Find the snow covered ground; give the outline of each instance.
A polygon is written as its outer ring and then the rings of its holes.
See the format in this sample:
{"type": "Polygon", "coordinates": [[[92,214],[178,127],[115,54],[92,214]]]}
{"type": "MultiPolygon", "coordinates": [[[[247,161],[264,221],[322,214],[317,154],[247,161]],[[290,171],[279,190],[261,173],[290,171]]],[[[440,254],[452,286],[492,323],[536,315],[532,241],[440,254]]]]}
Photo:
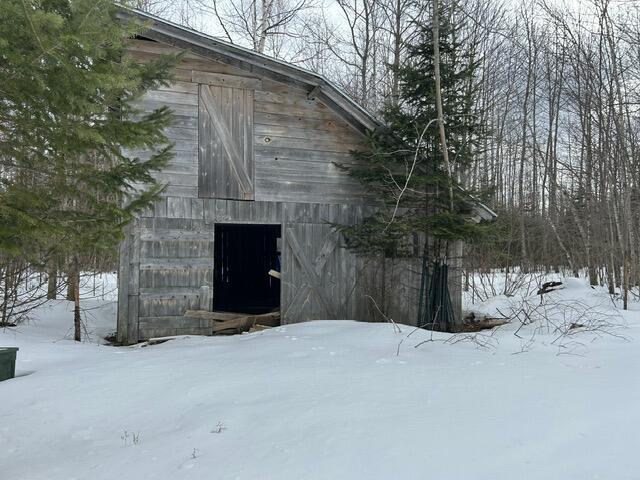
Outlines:
{"type": "MultiPolygon", "coordinates": [[[[19,377],[0,383],[0,478],[17,480],[128,479],[491,479],[640,479],[640,314],[637,302],[629,313],[618,311],[606,293],[590,289],[582,280],[569,279],[565,290],[551,294],[544,309],[538,309],[539,298],[533,296],[524,310],[536,320],[530,325],[511,324],[477,336],[434,334],[402,326],[399,334],[390,325],[335,321],[312,322],[232,337],[181,338],[151,347],[115,347],[99,344],[100,336],[115,329],[114,298],[86,300],[88,329],[94,342],[77,344],[70,340],[72,317],[69,302],[55,302],[37,311],[37,318],[28,324],[0,332],[0,345],[20,347],[17,368],[19,377]],[[584,326],[569,329],[571,323],[584,326]]],[[[519,311],[519,297],[498,296],[475,306],[478,312],[519,311]]]]}

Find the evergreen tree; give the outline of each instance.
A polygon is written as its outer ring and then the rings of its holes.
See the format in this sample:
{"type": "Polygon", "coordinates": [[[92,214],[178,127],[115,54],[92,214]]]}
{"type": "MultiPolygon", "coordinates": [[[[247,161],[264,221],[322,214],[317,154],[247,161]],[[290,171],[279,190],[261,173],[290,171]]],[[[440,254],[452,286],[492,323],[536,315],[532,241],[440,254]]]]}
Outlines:
{"type": "MultiPolygon", "coordinates": [[[[439,41],[441,88],[447,150],[452,169],[449,173],[443,161],[437,119],[435,89],[433,25],[429,22],[417,25],[420,33],[416,42],[407,46],[408,56],[404,65],[399,69],[400,91],[399,105],[386,107],[382,113],[385,126],[369,135],[368,151],[354,152],[358,166],[344,167],[362,183],[381,203],[381,209],[361,224],[353,227],[339,227],[346,235],[350,247],[365,254],[383,255],[387,257],[415,255],[417,237],[422,239],[423,275],[428,275],[430,265],[435,273],[444,263],[450,241],[470,239],[479,235],[480,227],[468,221],[473,205],[472,197],[460,185],[459,174],[472,163],[479,147],[481,126],[474,112],[475,91],[474,86],[474,74],[477,64],[459,38],[460,28],[458,6],[455,0],[449,0],[439,6],[439,41]]],[[[434,287],[434,283],[425,278],[423,288],[434,287]]]]}
{"type": "MultiPolygon", "coordinates": [[[[171,121],[171,112],[165,107],[146,114],[139,111],[131,103],[147,91],[170,80],[169,72],[178,57],[167,56],[156,62],[140,64],[126,56],[127,40],[143,30],[143,25],[118,19],[118,8],[110,0],[4,0],[0,26],[0,256],[4,263],[19,257],[41,268],[52,259],[64,259],[77,270],[85,257],[112,254],[122,236],[122,230],[135,213],[148,206],[156,199],[162,188],[150,174],[161,168],[172,155],[172,147],[162,132],[171,121]],[[145,158],[128,155],[127,151],[151,151],[145,158]]],[[[79,321],[76,326],[76,340],[80,340],[79,321]]]]}

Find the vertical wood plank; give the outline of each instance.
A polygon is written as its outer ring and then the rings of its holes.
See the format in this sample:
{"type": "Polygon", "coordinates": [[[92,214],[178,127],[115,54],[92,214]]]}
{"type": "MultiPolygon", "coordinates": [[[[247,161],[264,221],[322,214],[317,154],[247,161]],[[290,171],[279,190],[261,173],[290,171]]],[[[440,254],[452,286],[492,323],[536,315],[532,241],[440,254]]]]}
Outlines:
{"type": "Polygon", "coordinates": [[[138,325],[139,317],[138,312],[139,290],[140,254],[140,231],[138,222],[136,219],[132,225],[132,237],[130,245],[130,259],[128,280],[128,306],[127,337],[127,344],[137,343],[138,339],[138,325]]]}
{"type": "Polygon", "coordinates": [[[129,281],[130,259],[131,229],[131,225],[125,226],[124,237],[119,247],[118,293],[117,330],[117,341],[123,344],[128,344],[128,330],[129,308],[128,297],[129,299],[129,281]]]}
{"type": "Polygon", "coordinates": [[[199,199],[193,198],[191,200],[191,218],[200,220],[204,220],[204,199],[198,198],[199,199]]]}
{"type": "MultiPolygon", "coordinates": [[[[206,111],[202,95],[203,94],[199,93],[198,116],[198,194],[201,197],[208,198],[212,196],[213,192],[213,160],[214,150],[213,141],[211,137],[211,121],[206,111]]],[[[199,91],[204,88],[208,88],[204,85],[199,85],[199,91]]]]}
{"type": "MultiPolygon", "coordinates": [[[[243,118],[243,134],[244,144],[243,148],[245,169],[249,177],[254,183],[255,187],[255,165],[254,144],[253,136],[254,130],[254,90],[243,90],[244,113],[243,118]]],[[[254,189],[254,196],[255,194],[255,188],[254,189]]]]}
{"type": "Polygon", "coordinates": [[[167,215],[167,210],[166,197],[162,197],[164,198],[160,198],[155,204],[154,207],[154,216],[157,217],[166,217],[167,215]]]}

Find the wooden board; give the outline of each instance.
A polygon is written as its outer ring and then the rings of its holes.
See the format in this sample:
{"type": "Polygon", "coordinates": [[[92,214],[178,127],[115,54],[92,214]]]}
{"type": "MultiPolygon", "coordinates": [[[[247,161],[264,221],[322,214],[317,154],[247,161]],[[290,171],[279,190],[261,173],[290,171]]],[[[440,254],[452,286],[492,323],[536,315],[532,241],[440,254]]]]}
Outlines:
{"type": "Polygon", "coordinates": [[[256,315],[244,315],[236,318],[214,323],[212,326],[212,334],[222,333],[226,333],[230,330],[236,333],[240,333],[248,331],[256,325],[260,325],[270,327],[275,327],[280,325],[280,312],[271,313],[256,315]]]}
{"type": "Polygon", "coordinates": [[[236,198],[245,200],[254,199],[254,166],[253,143],[251,136],[253,129],[253,94],[252,90],[212,86],[201,84],[199,88],[199,172],[198,192],[200,197],[236,198]]]}
{"type": "Polygon", "coordinates": [[[138,299],[140,284],[139,272],[140,258],[140,237],[138,223],[135,221],[125,229],[125,240],[121,243],[119,252],[118,299],[117,330],[118,341],[124,344],[137,343],[139,336],[139,318],[138,299]]]}
{"type": "Polygon", "coordinates": [[[172,54],[183,52],[183,57],[179,66],[179,70],[189,71],[196,70],[208,72],[242,76],[247,75],[247,71],[221,62],[217,62],[191,52],[157,42],[145,40],[132,40],[128,46],[127,50],[129,55],[133,58],[142,62],[157,61],[161,55],[172,54]]]}
{"type": "Polygon", "coordinates": [[[218,86],[230,88],[255,90],[262,88],[262,83],[260,79],[249,77],[217,73],[201,72],[203,71],[192,70],[191,81],[198,84],[204,84],[212,86],[218,86]]]}
{"type": "Polygon", "coordinates": [[[353,307],[352,296],[356,282],[356,257],[340,245],[340,236],[327,224],[287,224],[284,230],[284,241],[281,277],[283,324],[322,319],[352,318],[353,307]]]}

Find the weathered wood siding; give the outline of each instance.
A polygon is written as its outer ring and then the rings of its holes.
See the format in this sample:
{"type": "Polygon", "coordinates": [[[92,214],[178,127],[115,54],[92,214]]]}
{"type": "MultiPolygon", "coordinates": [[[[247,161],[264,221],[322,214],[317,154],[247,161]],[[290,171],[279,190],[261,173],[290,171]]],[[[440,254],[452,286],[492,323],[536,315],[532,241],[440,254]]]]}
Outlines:
{"type": "MultiPolygon", "coordinates": [[[[291,85],[253,77],[251,73],[187,53],[176,71],[178,80],[170,86],[149,93],[137,104],[148,111],[166,105],[174,111],[175,122],[167,131],[168,138],[175,143],[176,158],[156,177],[167,183],[166,196],[231,198],[310,203],[360,203],[366,200],[365,192],[359,183],[337,167],[336,163],[352,163],[351,150],[363,148],[364,137],[321,102],[307,97],[309,92],[291,85]],[[255,194],[246,195],[231,166],[229,155],[218,135],[212,135],[211,116],[203,113],[207,98],[220,107],[220,117],[234,138],[242,137],[242,142],[236,145],[242,164],[238,175],[250,183],[255,194]],[[200,154],[200,166],[204,157],[214,159],[199,170],[199,135],[206,150],[200,154]],[[204,178],[198,178],[198,171],[204,172],[204,178]],[[243,135],[250,128],[253,135],[243,135]]],[[[174,48],[150,41],[139,40],[132,43],[130,55],[141,61],[149,61],[163,53],[176,52],[174,48]]]]}
{"type": "MultiPolygon", "coordinates": [[[[371,200],[357,182],[335,164],[352,162],[351,150],[363,147],[363,135],[300,87],[263,78],[246,71],[187,53],[176,71],[176,82],[148,93],[137,105],[146,112],[167,105],[174,111],[174,122],[165,132],[175,146],[175,157],[156,177],[167,185],[162,199],[140,217],[128,230],[120,251],[118,338],[128,344],[156,336],[210,333],[208,322],[184,317],[186,309],[212,309],[213,302],[214,225],[222,223],[276,224],[282,227],[282,253],[281,307],[283,323],[339,318],[382,320],[373,299],[398,322],[415,323],[419,274],[410,260],[390,267],[374,259],[359,259],[343,246],[343,239],[329,224],[355,224],[371,212],[371,200]]],[[[158,43],[142,40],[133,42],[130,55],[145,62],[175,49],[158,43]]],[[[144,158],[149,152],[130,152],[144,158]]]]}
{"type": "Polygon", "coordinates": [[[122,306],[129,307],[128,311],[119,312],[119,333],[122,341],[132,342],[156,336],[209,333],[208,324],[202,320],[183,318],[186,309],[211,309],[213,296],[214,224],[227,223],[282,224],[284,239],[296,238],[297,254],[288,246],[283,246],[283,260],[282,301],[285,323],[324,318],[368,318],[357,315],[358,303],[362,300],[355,288],[355,256],[341,245],[341,237],[331,229],[327,223],[355,223],[368,213],[368,207],[359,205],[311,204],[280,202],[241,201],[217,199],[187,199],[179,197],[166,197],[138,220],[122,246],[120,296],[122,306]],[[315,284],[304,267],[308,263],[314,264],[315,271],[320,271],[320,285],[315,284]],[[325,298],[324,311],[317,303],[313,295],[325,298]]]}
{"type": "Polygon", "coordinates": [[[120,245],[119,256],[118,295],[117,326],[117,333],[118,341],[125,343],[134,343],[138,341],[138,321],[139,265],[139,238],[137,220],[131,224],[127,226],[124,232],[124,238],[120,245]]]}
{"type": "Polygon", "coordinates": [[[213,239],[202,218],[141,218],[139,223],[140,247],[138,322],[139,338],[148,338],[152,336],[173,335],[187,333],[209,333],[208,324],[200,320],[181,317],[187,309],[211,309],[213,284],[213,239]]]}
{"type": "Polygon", "coordinates": [[[336,235],[330,225],[314,223],[289,223],[283,233],[282,272],[282,315],[283,323],[293,323],[320,319],[355,318],[356,264],[354,254],[341,245],[341,235],[336,235]]]}
{"type": "MultiPolygon", "coordinates": [[[[174,119],[172,125],[165,132],[169,140],[174,143],[174,157],[162,171],[153,175],[159,180],[167,185],[163,195],[174,197],[198,197],[198,85],[179,81],[168,87],[162,87],[156,91],[149,92],[143,99],[137,102],[136,106],[144,111],[151,111],[166,105],[172,109],[174,119]]],[[[133,151],[129,152],[144,158],[148,158],[150,152],[142,151],[133,151]]]]}

